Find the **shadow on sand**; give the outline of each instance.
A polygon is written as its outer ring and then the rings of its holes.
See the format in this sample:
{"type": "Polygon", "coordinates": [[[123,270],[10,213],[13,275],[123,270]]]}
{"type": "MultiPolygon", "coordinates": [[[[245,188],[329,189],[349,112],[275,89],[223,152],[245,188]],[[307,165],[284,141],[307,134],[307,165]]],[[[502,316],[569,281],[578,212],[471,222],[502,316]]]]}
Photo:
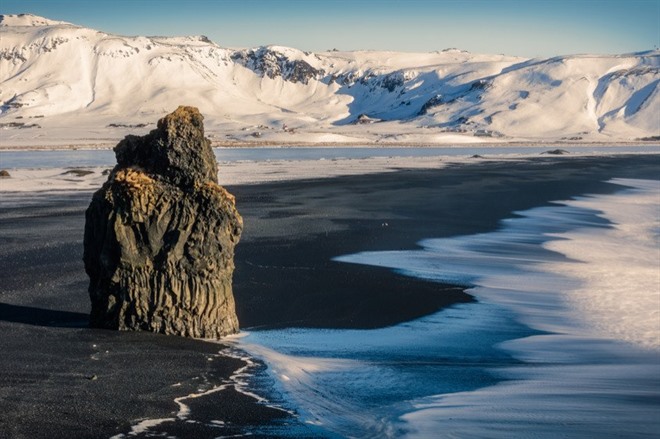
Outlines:
{"type": "Polygon", "coordinates": [[[0,321],[27,324],[39,326],[54,327],[88,327],[89,317],[87,314],[74,312],[53,310],[40,308],[0,303],[0,321]]]}

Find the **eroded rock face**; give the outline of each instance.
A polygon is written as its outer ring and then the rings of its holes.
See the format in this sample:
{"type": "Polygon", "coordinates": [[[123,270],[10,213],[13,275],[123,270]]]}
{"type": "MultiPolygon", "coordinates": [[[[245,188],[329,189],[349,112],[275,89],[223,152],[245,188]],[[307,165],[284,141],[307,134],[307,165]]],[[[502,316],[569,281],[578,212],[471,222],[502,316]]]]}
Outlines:
{"type": "Polygon", "coordinates": [[[194,107],[181,107],[160,120],[156,129],[144,137],[128,136],[115,147],[117,164],[100,190],[95,193],[86,214],[84,245],[85,268],[90,278],[89,292],[92,304],[90,326],[124,330],[142,330],[193,337],[216,338],[238,331],[232,287],[234,249],[242,231],[242,220],[236,209],[234,197],[217,184],[217,165],[209,140],[204,137],[203,116],[194,107]]]}
{"type": "Polygon", "coordinates": [[[230,57],[236,62],[250,69],[263,77],[266,76],[272,79],[280,77],[284,80],[294,83],[308,84],[311,79],[319,80],[326,73],[322,70],[316,69],[307,62],[301,59],[289,59],[287,55],[267,47],[262,47],[257,49],[252,49],[236,52],[230,57]]]}

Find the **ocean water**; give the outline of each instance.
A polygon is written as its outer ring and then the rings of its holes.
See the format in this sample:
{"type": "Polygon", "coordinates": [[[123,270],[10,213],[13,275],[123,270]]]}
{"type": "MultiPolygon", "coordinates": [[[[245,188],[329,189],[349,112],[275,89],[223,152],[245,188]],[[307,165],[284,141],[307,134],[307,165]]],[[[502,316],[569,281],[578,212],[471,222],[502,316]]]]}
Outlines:
{"type": "MultiPolygon", "coordinates": [[[[342,159],[340,158],[357,159],[375,157],[437,157],[442,156],[461,157],[469,157],[476,154],[490,157],[512,155],[536,155],[544,152],[549,148],[542,146],[529,147],[519,146],[486,147],[472,146],[448,147],[284,147],[244,148],[214,148],[215,157],[221,164],[225,162],[252,161],[342,159]]],[[[35,168],[114,166],[116,162],[114,153],[111,149],[91,150],[82,150],[0,151],[0,169],[35,168]]],[[[595,146],[561,147],[571,153],[586,154],[657,153],[660,149],[657,145],[595,146]]]]}
{"type": "Polygon", "coordinates": [[[239,348],[265,361],[275,386],[303,422],[340,437],[455,437],[459,438],[560,437],[650,437],[660,431],[660,207],[660,181],[614,179],[623,189],[614,195],[580,197],[517,213],[495,232],[422,241],[420,250],[372,252],[338,256],[340,262],[388,267],[409,276],[464,285],[477,299],[477,303],[461,304],[417,320],[387,328],[372,330],[339,330],[293,329],[254,331],[235,340],[239,348]]]}

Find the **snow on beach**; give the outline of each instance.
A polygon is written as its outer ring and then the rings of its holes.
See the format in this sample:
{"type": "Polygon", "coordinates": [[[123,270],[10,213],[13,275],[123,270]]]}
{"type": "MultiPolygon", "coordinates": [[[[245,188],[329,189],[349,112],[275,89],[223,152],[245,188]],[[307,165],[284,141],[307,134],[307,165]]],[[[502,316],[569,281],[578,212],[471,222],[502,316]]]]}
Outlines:
{"type": "MultiPolygon", "coordinates": [[[[344,175],[353,175],[395,171],[401,168],[440,168],[448,163],[439,157],[424,158],[414,157],[403,158],[399,157],[373,157],[371,158],[329,160],[323,159],[311,160],[242,161],[219,163],[219,184],[226,185],[255,184],[291,180],[297,180],[315,178],[327,178],[344,175]]],[[[0,179],[0,192],[15,193],[41,191],[96,190],[107,180],[108,167],[72,168],[61,168],[21,169],[11,170],[11,178],[0,179]]]]}
{"type": "MultiPolygon", "coordinates": [[[[289,148],[222,148],[214,150],[219,163],[219,184],[226,185],[256,184],[288,180],[298,180],[395,171],[401,169],[441,168],[450,164],[473,163],[482,160],[518,160],[540,156],[547,153],[546,147],[532,146],[477,147],[459,146],[442,148],[372,148],[358,147],[336,148],[303,147],[289,148]]],[[[11,193],[42,191],[92,190],[101,186],[107,180],[107,173],[114,164],[114,153],[108,150],[36,151],[0,152],[0,169],[7,169],[12,178],[0,178],[0,192],[11,193]],[[102,167],[99,163],[108,163],[102,167]]],[[[582,146],[573,148],[567,147],[569,155],[564,158],[602,155],[659,153],[658,147],[648,146],[582,146]]]]}

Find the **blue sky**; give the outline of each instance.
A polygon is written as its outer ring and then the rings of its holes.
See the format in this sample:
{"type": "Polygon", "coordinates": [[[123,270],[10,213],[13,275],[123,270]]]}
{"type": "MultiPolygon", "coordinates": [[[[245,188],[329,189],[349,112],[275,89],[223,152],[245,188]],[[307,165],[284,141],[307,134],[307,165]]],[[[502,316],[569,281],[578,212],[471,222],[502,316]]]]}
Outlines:
{"type": "Polygon", "coordinates": [[[582,53],[622,53],[652,49],[660,44],[660,0],[629,0],[619,1],[597,0],[490,0],[380,0],[110,0],[0,0],[0,13],[30,13],[77,24],[111,33],[126,35],[205,35],[220,45],[227,47],[250,47],[269,44],[285,45],[305,50],[318,51],[336,48],[342,50],[364,49],[410,51],[431,51],[454,47],[480,53],[501,53],[530,57],[582,53]]]}

